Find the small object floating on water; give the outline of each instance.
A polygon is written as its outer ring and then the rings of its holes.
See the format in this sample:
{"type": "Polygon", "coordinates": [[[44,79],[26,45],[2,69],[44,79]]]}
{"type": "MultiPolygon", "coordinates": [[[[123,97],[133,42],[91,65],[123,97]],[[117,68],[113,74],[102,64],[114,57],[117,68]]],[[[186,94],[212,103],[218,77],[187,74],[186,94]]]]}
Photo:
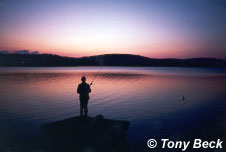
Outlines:
{"type": "Polygon", "coordinates": [[[183,96],[182,98],[183,102],[185,100],[185,96],[183,96]]]}

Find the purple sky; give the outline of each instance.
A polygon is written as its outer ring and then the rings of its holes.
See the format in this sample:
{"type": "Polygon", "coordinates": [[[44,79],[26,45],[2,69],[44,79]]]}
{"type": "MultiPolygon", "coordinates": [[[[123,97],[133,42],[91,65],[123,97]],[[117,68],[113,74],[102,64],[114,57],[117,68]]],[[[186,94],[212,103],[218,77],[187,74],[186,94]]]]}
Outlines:
{"type": "Polygon", "coordinates": [[[226,1],[222,0],[119,0],[29,0],[0,0],[0,50],[13,50],[28,49],[32,51],[36,50],[42,53],[54,53],[67,56],[84,56],[111,53],[128,53],[160,58],[173,57],[179,58],[198,57],[213,57],[226,58],[226,1]]]}

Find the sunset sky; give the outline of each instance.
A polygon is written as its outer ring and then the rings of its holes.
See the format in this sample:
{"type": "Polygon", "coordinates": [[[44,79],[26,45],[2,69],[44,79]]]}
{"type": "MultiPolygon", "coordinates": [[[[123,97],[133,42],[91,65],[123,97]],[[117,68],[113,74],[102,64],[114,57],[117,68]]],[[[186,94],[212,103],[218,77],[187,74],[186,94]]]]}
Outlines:
{"type": "Polygon", "coordinates": [[[72,56],[76,57],[102,54],[113,53],[126,53],[137,54],[150,57],[161,58],[175,57],[176,58],[203,57],[213,57],[226,58],[226,0],[0,0],[0,50],[7,50],[11,51],[25,49],[32,51],[38,50],[41,53],[49,53],[67,56],[72,56]]]}

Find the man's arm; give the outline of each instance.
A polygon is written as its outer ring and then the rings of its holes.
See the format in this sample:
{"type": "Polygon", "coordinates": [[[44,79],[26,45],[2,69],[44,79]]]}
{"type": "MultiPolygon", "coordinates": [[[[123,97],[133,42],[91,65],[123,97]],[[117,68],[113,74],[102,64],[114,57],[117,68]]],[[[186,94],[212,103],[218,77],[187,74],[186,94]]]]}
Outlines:
{"type": "Polygon", "coordinates": [[[81,91],[80,90],[80,85],[78,85],[77,92],[79,95],[81,91]]]}
{"type": "Polygon", "coordinates": [[[89,84],[88,87],[88,92],[91,93],[91,89],[89,84]]]}

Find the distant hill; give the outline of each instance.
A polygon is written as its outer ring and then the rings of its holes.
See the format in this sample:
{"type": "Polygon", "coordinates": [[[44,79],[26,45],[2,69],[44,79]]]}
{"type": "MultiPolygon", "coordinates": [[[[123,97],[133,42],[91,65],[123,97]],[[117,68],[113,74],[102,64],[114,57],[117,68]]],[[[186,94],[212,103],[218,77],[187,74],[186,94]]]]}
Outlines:
{"type": "Polygon", "coordinates": [[[226,67],[226,60],[213,58],[198,58],[180,59],[168,58],[164,59],[160,59],[150,58],[142,56],[129,54],[109,54],[94,56],[77,58],[69,57],[65,57],[56,55],[46,54],[0,54],[0,65],[1,67],[12,66],[23,66],[27,67],[50,66],[101,66],[99,65],[106,66],[142,66],[165,67],[226,67]]]}

